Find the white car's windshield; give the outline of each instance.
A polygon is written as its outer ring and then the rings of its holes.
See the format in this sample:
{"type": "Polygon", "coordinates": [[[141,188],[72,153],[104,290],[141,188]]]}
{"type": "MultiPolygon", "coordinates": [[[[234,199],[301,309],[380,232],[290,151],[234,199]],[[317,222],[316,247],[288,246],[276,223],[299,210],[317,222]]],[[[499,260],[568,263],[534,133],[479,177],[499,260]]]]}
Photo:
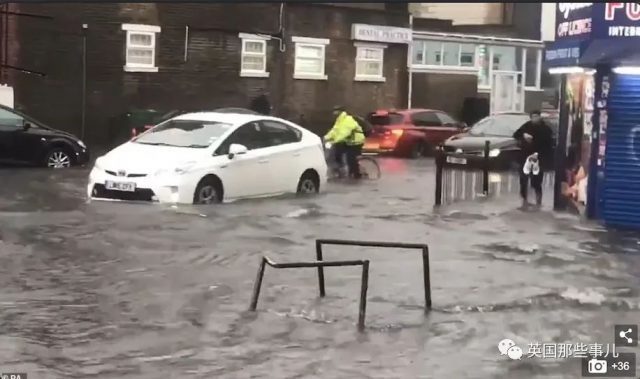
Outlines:
{"type": "Polygon", "coordinates": [[[522,115],[506,114],[504,115],[496,115],[487,117],[479,121],[469,130],[469,134],[474,135],[485,135],[496,136],[511,137],[517,129],[529,120],[529,115],[522,115]]]}
{"type": "Polygon", "coordinates": [[[212,121],[180,120],[170,120],[157,126],[145,133],[134,139],[133,142],[142,144],[197,148],[207,148],[218,139],[232,126],[231,124],[212,121]]]}

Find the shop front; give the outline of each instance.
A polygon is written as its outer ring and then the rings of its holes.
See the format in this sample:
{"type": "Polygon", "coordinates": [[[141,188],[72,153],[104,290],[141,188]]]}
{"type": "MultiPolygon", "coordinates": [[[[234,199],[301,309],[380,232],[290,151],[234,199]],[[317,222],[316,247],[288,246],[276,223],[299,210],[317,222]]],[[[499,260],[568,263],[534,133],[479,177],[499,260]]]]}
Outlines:
{"type": "Polygon", "coordinates": [[[443,33],[414,30],[411,52],[410,69],[412,73],[412,106],[417,107],[441,109],[455,115],[461,115],[465,98],[477,98],[485,100],[487,105],[486,114],[482,115],[504,112],[523,112],[540,108],[544,93],[541,87],[542,51],[544,47],[543,41],[450,33],[443,33]],[[451,96],[441,96],[444,90],[451,96]]]}
{"type": "Polygon", "coordinates": [[[557,142],[555,208],[560,209],[569,206],[590,218],[600,219],[608,226],[640,228],[640,137],[640,37],[640,3],[558,3],[556,15],[556,41],[548,45],[545,52],[545,65],[551,74],[562,75],[560,126],[557,142]]]}

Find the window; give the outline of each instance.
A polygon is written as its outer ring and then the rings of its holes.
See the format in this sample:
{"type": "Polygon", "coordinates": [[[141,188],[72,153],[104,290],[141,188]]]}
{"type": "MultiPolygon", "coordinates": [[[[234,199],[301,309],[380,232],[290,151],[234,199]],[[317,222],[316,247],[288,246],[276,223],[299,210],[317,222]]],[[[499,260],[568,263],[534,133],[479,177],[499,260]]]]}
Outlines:
{"type": "Polygon", "coordinates": [[[368,122],[373,125],[378,126],[383,126],[398,125],[403,124],[404,120],[404,116],[402,114],[389,112],[390,113],[370,113],[367,117],[368,122]]]}
{"type": "Polygon", "coordinates": [[[0,130],[13,130],[18,129],[23,127],[24,123],[24,118],[14,113],[4,109],[0,108],[0,130]]]}
{"type": "Polygon", "coordinates": [[[355,80],[360,81],[384,81],[383,69],[384,49],[386,46],[382,45],[362,44],[356,42],[356,61],[355,80]]]}
{"type": "Polygon", "coordinates": [[[525,63],[526,71],[526,87],[534,87],[539,88],[540,84],[540,76],[541,72],[540,68],[541,60],[541,49],[528,48],[526,51],[526,65],[525,63]]]}
{"type": "Polygon", "coordinates": [[[434,41],[414,41],[414,49],[417,49],[414,52],[414,64],[425,65],[442,65],[442,42],[434,41]]]}
{"type": "Polygon", "coordinates": [[[493,70],[508,71],[518,71],[516,47],[510,46],[490,46],[493,51],[493,70]]]}
{"type": "Polygon", "coordinates": [[[329,39],[323,39],[300,37],[293,37],[292,39],[295,44],[295,54],[294,79],[303,79],[326,80],[325,69],[325,48],[329,43],[329,39]]]}
{"type": "Polygon", "coordinates": [[[266,120],[261,122],[262,126],[262,132],[268,146],[276,146],[286,144],[299,142],[301,138],[301,132],[280,122],[266,120]]]}
{"type": "Polygon", "coordinates": [[[130,72],[157,72],[158,70],[155,64],[156,33],[159,33],[161,29],[157,26],[130,24],[123,24],[121,29],[126,31],[126,40],[125,63],[124,70],[130,72]]]}
{"type": "Polygon", "coordinates": [[[442,44],[442,64],[446,66],[458,66],[460,62],[460,44],[446,42],[442,44]]]}
{"type": "Polygon", "coordinates": [[[462,42],[456,42],[452,39],[439,41],[430,39],[420,40],[414,40],[412,44],[412,68],[418,72],[428,72],[473,74],[478,73],[478,86],[484,91],[490,91],[492,71],[508,71],[522,74],[526,72],[526,81],[525,86],[529,89],[540,87],[540,81],[542,60],[541,47],[531,47],[513,46],[521,43],[513,42],[514,45],[505,45],[512,42],[511,40],[497,41],[495,45],[482,44],[480,39],[475,43],[468,37],[469,43],[462,42]]]}
{"type": "Polygon", "coordinates": [[[437,112],[436,114],[439,119],[443,125],[450,124],[457,124],[457,122],[455,120],[445,113],[441,112],[437,112]]]}
{"type": "Polygon", "coordinates": [[[529,115],[509,114],[496,115],[487,117],[479,121],[473,125],[469,132],[472,135],[486,135],[511,137],[516,130],[529,120],[529,115]]]}
{"type": "Polygon", "coordinates": [[[412,43],[412,48],[413,52],[412,63],[420,65],[421,64],[425,64],[425,45],[424,41],[414,40],[412,43]]]}
{"type": "Polygon", "coordinates": [[[427,127],[432,126],[441,126],[441,122],[434,112],[421,112],[415,114],[411,116],[412,121],[415,126],[427,127]]]}
{"type": "Polygon", "coordinates": [[[245,77],[268,77],[269,75],[266,69],[267,57],[267,41],[271,37],[241,33],[239,35],[242,41],[241,58],[241,65],[240,76],[245,77]]]}
{"type": "Polygon", "coordinates": [[[217,155],[226,155],[229,151],[229,147],[233,144],[240,144],[246,147],[250,150],[262,148],[266,146],[266,142],[263,137],[260,125],[258,122],[251,122],[240,127],[233,132],[218,148],[215,153],[217,155]]]}
{"type": "Polygon", "coordinates": [[[145,133],[136,138],[133,142],[142,144],[171,146],[189,148],[206,148],[216,141],[229,130],[231,124],[221,122],[209,121],[187,120],[181,119],[177,120],[173,119],[162,123],[145,133]]]}
{"type": "Polygon", "coordinates": [[[476,45],[470,44],[460,44],[460,66],[469,67],[473,67],[476,65],[475,58],[476,49],[476,45]]]}

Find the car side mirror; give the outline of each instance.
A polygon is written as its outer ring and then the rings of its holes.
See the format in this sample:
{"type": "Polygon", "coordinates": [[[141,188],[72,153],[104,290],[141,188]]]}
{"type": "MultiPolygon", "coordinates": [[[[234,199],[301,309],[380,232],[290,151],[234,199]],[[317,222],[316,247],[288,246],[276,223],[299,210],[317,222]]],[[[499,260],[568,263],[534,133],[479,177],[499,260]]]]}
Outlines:
{"type": "Polygon", "coordinates": [[[23,120],[23,131],[27,131],[32,127],[31,123],[25,120],[23,120]]]}
{"type": "Polygon", "coordinates": [[[246,146],[239,144],[231,144],[229,148],[228,155],[228,159],[232,159],[237,155],[239,155],[247,153],[248,149],[246,146]]]}

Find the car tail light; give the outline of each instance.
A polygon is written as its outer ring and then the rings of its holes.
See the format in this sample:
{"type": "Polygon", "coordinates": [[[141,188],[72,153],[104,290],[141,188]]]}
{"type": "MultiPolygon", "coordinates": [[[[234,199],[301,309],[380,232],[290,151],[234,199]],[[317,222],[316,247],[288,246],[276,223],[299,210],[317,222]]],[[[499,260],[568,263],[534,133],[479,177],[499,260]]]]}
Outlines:
{"type": "Polygon", "coordinates": [[[147,130],[152,128],[155,126],[153,125],[145,125],[144,128],[145,129],[147,130]]]}
{"type": "Polygon", "coordinates": [[[390,129],[386,130],[384,134],[388,136],[390,136],[392,135],[398,138],[400,138],[403,134],[404,130],[402,129],[390,129]]]}
{"type": "Polygon", "coordinates": [[[137,136],[137,132],[135,128],[132,128],[131,131],[131,138],[135,138],[137,136]]]}

